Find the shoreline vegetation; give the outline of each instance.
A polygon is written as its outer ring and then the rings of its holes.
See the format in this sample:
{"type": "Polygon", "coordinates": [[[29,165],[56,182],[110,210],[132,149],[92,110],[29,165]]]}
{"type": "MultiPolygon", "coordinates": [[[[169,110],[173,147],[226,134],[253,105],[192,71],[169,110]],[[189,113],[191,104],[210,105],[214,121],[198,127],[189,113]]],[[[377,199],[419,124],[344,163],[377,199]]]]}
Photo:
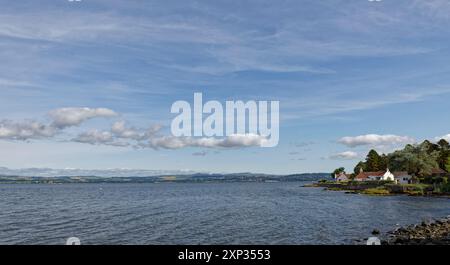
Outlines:
{"type": "Polygon", "coordinates": [[[450,192],[444,191],[437,185],[427,184],[397,184],[391,181],[374,181],[356,182],[357,181],[350,182],[338,182],[326,180],[321,180],[315,183],[304,185],[304,187],[321,187],[329,191],[345,191],[346,193],[367,195],[374,196],[390,196],[397,195],[420,196],[433,196],[446,197],[450,198],[450,192]]]}

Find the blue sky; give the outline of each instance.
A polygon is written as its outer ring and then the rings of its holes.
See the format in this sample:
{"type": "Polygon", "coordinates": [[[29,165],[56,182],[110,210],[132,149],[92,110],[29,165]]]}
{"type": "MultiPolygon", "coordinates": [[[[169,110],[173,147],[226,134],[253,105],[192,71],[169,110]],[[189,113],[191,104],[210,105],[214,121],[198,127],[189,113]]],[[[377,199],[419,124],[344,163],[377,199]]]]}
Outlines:
{"type": "Polygon", "coordinates": [[[389,152],[407,143],[444,136],[450,139],[449,117],[450,81],[450,2],[445,0],[389,0],[370,2],[365,0],[279,1],[145,1],[86,0],[73,2],[63,0],[19,1],[0,1],[0,158],[0,166],[12,168],[40,167],[98,169],[118,168],[184,170],[215,172],[259,172],[270,173],[327,172],[341,165],[350,170],[372,147],[381,152],[389,152]],[[276,148],[263,148],[255,146],[205,148],[189,146],[172,148],[118,144],[160,126],[159,134],[168,136],[171,119],[175,116],[169,110],[175,100],[192,101],[194,92],[202,92],[205,100],[280,100],[280,142],[276,148]],[[110,127],[122,121],[122,130],[132,137],[119,137],[110,127]],[[62,125],[62,114],[78,118],[62,125]]]}

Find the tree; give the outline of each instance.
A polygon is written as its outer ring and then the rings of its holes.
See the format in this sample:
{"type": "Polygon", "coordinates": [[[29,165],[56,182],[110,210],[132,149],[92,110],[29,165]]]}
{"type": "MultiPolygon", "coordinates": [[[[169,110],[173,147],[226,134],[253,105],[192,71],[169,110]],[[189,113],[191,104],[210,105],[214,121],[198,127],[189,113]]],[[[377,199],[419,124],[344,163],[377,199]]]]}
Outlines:
{"type": "Polygon", "coordinates": [[[440,146],[438,144],[434,144],[427,140],[425,140],[418,146],[421,150],[429,154],[434,153],[432,152],[438,151],[440,150],[440,146]]]}
{"type": "Polygon", "coordinates": [[[437,159],[439,155],[439,152],[435,151],[429,154],[427,149],[420,145],[418,146],[407,146],[405,149],[397,151],[388,155],[389,161],[390,166],[393,171],[406,171],[411,174],[421,177],[426,177],[431,175],[432,170],[438,167],[437,159]]]}
{"type": "Polygon", "coordinates": [[[446,171],[449,172],[450,172],[450,156],[448,156],[446,165],[445,166],[446,171]]]}
{"type": "Polygon", "coordinates": [[[370,150],[366,158],[366,167],[367,171],[378,171],[382,170],[381,165],[382,167],[382,160],[380,156],[374,149],[370,150]]]}
{"type": "Polygon", "coordinates": [[[335,169],[331,175],[334,179],[335,177],[335,176],[340,174],[341,173],[345,172],[345,168],[344,167],[340,167],[340,168],[335,169]]]}
{"type": "Polygon", "coordinates": [[[406,171],[415,178],[422,178],[431,177],[433,169],[441,168],[450,173],[450,144],[444,139],[442,139],[436,143],[433,143],[427,140],[418,145],[408,144],[401,150],[396,151],[387,155],[383,154],[381,156],[374,150],[370,150],[366,158],[365,162],[360,162],[355,166],[354,171],[355,175],[359,173],[362,168],[365,171],[378,171],[385,170],[388,166],[391,171],[406,171]]]}
{"type": "Polygon", "coordinates": [[[439,145],[441,150],[449,150],[450,148],[450,144],[444,139],[440,139],[442,140],[439,140],[437,144],[439,145]]]}
{"type": "Polygon", "coordinates": [[[440,168],[441,168],[448,171],[446,168],[447,160],[450,155],[450,144],[444,139],[440,139],[442,140],[438,141],[439,149],[438,163],[440,168]]]}
{"type": "Polygon", "coordinates": [[[384,170],[388,168],[389,164],[389,159],[387,155],[386,154],[382,154],[382,156],[380,158],[380,170],[384,170]]]}
{"type": "Polygon", "coordinates": [[[352,173],[354,174],[350,174],[349,179],[350,181],[354,181],[356,177],[356,174],[352,173]]]}
{"type": "Polygon", "coordinates": [[[439,168],[443,169],[448,171],[446,167],[447,166],[448,158],[450,155],[450,150],[443,150],[441,151],[440,151],[438,156],[437,159],[438,164],[439,168]]]}
{"type": "Polygon", "coordinates": [[[354,170],[354,174],[357,175],[359,174],[361,170],[364,171],[366,170],[366,164],[364,162],[360,161],[355,167],[354,170]]]}

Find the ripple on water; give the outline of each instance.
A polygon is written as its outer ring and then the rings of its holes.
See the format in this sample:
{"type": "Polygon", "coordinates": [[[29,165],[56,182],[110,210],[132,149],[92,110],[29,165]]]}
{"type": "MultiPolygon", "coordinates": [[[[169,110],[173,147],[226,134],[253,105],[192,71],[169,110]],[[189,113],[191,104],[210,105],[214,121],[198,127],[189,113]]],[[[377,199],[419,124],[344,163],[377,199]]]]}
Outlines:
{"type": "Polygon", "coordinates": [[[395,226],[420,222],[424,218],[429,218],[446,216],[450,213],[449,199],[396,196],[388,197],[374,197],[325,191],[315,188],[303,188],[300,182],[292,183],[221,183],[195,184],[191,183],[161,184],[88,184],[54,185],[4,185],[0,187],[0,244],[63,244],[68,237],[73,236],[79,237],[83,244],[338,244],[351,243],[353,239],[367,237],[375,227],[382,231],[392,230],[395,226]]]}

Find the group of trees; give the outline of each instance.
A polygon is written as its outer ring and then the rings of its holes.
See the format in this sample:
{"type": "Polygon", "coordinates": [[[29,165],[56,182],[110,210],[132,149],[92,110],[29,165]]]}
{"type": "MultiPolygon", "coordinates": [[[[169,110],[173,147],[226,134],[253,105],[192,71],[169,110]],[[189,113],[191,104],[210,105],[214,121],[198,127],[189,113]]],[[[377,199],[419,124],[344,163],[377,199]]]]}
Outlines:
{"type": "Polygon", "coordinates": [[[388,158],[385,154],[379,155],[374,149],[370,150],[367,156],[365,162],[361,161],[355,166],[354,170],[355,174],[358,174],[361,170],[366,171],[378,171],[385,170],[388,166],[388,158]]]}
{"type": "Polygon", "coordinates": [[[405,148],[386,155],[384,154],[380,155],[374,150],[370,150],[365,161],[361,161],[354,167],[354,174],[358,174],[362,168],[363,171],[379,171],[386,170],[387,167],[392,171],[407,171],[408,173],[418,177],[425,177],[431,175],[433,169],[440,168],[450,173],[450,145],[446,140],[442,139],[436,143],[433,143],[427,140],[417,145],[407,144],[405,148]]]}
{"type": "Polygon", "coordinates": [[[447,172],[450,172],[450,156],[447,160],[447,162],[445,166],[447,172]]]}
{"type": "Polygon", "coordinates": [[[341,173],[345,172],[345,168],[343,167],[341,167],[336,169],[331,174],[332,178],[333,177],[340,174],[341,173]]]}

